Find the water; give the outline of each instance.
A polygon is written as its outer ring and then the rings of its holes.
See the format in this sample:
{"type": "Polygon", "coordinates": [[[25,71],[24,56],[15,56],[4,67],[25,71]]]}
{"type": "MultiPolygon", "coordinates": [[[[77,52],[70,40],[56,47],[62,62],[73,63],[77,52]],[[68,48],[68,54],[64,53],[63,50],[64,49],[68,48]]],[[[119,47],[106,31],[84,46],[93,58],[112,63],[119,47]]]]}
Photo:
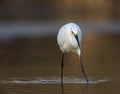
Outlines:
{"type": "MultiPolygon", "coordinates": [[[[62,94],[61,88],[60,77],[60,69],[61,53],[56,43],[56,37],[33,37],[31,38],[24,38],[9,40],[4,41],[0,43],[0,94],[62,94]]],[[[89,79],[90,83],[87,85],[83,75],[80,68],[79,59],[74,53],[65,54],[64,80],[64,84],[63,86],[64,92],[64,94],[115,94],[119,94],[120,92],[120,57],[120,43],[119,45],[120,39],[120,34],[98,33],[83,33],[83,51],[82,53],[83,63],[89,79]]]]}

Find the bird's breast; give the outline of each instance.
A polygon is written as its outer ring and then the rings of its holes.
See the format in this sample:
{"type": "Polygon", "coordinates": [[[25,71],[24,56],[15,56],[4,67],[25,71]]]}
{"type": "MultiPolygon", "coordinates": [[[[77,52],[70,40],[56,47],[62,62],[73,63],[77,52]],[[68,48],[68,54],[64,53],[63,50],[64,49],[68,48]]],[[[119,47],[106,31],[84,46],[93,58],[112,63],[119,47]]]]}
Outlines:
{"type": "Polygon", "coordinates": [[[69,38],[65,40],[63,46],[62,44],[61,48],[64,52],[68,52],[77,50],[78,49],[78,45],[76,40],[74,39],[69,38]]]}
{"type": "Polygon", "coordinates": [[[71,37],[73,38],[69,38],[67,44],[68,42],[69,47],[72,49],[77,49],[78,48],[78,44],[76,39],[74,38],[76,37],[71,37]]]}

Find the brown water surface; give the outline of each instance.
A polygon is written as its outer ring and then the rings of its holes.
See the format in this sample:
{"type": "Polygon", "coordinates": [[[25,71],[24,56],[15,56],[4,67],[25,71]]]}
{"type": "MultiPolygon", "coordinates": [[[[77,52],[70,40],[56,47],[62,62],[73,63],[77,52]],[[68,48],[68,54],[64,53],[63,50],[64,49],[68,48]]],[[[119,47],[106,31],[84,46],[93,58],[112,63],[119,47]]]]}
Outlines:
{"type": "MultiPolygon", "coordinates": [[[[60,71],[61,53],[58,46],[56,42],[56,37],[55,36],[51,37],[42,37],[22,38],[10,40],[7,40],[0,43],[0,94],[60,94],[62,93],[61,89],[60,80],[60,71]]],[[[78,56],[72,53],[66,54],[65,53],[64,81],[64,93],[67,94],[119,94],[120,92],[120,34],[98,33],[83,33],[83,39],[82,46],[83,50],[82,53],[83,63],[87,73],[90,83],[91,84],[87,85],[81,71],[79,60],[78,56]]]]}

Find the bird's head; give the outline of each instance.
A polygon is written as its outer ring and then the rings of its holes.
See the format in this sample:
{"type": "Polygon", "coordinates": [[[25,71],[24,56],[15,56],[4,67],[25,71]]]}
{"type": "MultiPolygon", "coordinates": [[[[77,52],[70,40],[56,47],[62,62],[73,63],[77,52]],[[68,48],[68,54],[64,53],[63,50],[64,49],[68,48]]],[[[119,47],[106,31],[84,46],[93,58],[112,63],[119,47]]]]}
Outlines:
{"type": "Polygon", "coordinates": [[[78,31],[72,30],[71,29],[71,33],[75,36],[78,35],[78,31]]]}
{"type": "Polygon", "coordinates": [[[79,28],[76,24],[72,24],[74,25],[71,25],[71,30],[69,31],[71,31],[73,35],[78,35],[79,29],[79,28]]]}
{"type": "Polygon", "coordinates": [[[78,35],[78,31],[73,31],[72,29],[71,33],[75,36],[77,36],[78,35]]]}
{"type": "Polygon", "coordinates": [[[75,25],[73,25],[71,29],[71,33],[75,38],[77,42],[80,49],[81,49],[80,40],[79,39],[80,35],[79,37],[80,33],[80,29],[75,25]]]}

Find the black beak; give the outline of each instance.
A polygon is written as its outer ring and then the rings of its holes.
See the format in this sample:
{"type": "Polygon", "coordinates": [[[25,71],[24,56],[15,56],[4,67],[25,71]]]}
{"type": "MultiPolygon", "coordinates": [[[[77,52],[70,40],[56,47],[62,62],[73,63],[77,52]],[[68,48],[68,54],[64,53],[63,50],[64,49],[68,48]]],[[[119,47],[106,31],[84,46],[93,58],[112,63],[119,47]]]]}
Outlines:
{"type": "Polygon", "coordinates": [[[78,35],[75,35],[75,37],[77,41],[79,47],[81,50],[81,46],[79,40],[78,35]]]}
{"type": "MultiPolygon", "coordinates": [[[[89,81],[87,77],[86,73],[83,66],[82,59],[80,56],[80,65],[81,63],[82,72],[87,82],[88,84],[89,82],[89,81]]],[[[75,37],[77,41],[78,45],[80,49],[81,50],[82,50],[81,47],[79,40],[78,35],[75,35],[75,37]]]]}

